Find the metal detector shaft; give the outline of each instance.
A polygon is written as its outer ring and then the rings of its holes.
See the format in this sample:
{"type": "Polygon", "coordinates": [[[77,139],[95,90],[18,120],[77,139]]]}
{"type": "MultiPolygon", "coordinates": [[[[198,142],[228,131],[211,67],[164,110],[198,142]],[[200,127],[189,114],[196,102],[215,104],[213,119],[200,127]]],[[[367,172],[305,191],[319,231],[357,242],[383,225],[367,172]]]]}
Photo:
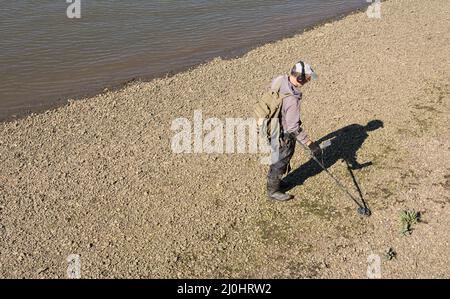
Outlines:
{"type": "MultiPolygon", "coordinates": [[[[314,161],[331,177],[342,191],[343,191],[357,204],[359,208],[363,209],[367,208],[366,207],[360,204],[350,193],[343,185],[327,168],[313,155],[311,155],[314,161]]],[[[309,150],[306,146],[299,142],[298,142],[305,150],[309,151],[309,150]]]]}

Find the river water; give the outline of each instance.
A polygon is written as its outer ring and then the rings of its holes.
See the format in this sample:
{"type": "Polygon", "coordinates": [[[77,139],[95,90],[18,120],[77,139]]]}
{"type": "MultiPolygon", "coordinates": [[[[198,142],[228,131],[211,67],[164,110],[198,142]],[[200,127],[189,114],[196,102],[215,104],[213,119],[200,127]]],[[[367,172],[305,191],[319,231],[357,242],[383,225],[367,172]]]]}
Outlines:
{"type": "Polygon", "coordinates": [[[71,97],[86,95],[137,77],[154,77],[181,70],[217,56],[229,56],[240,54],[254,46],[290,35],[319,22],[367,6],[366,0],[192,0],[80,0],[80,11],[74,3],[69,12],[80,12],[80,18],[70,18],[66,15],[69,4],[64,0],[0,0],[0,121],[28,111],[41,110],[71,97]]]}

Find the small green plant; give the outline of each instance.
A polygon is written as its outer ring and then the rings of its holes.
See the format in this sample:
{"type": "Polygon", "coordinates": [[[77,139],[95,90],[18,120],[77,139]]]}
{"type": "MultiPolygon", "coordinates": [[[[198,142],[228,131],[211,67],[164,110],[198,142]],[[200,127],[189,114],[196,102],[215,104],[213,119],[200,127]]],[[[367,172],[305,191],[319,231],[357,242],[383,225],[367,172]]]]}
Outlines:
{"type": "Polygon", "coordinates": [[[412,225],[416,224],[416,223],[420,222],[420,212],[416,212],[415,210],[406,210],[401,213],[400,218],[402,226],[402,231],[400,232],[404,235],[411,234],[412,232],[412,225]]]}
{"type": "Polygon", "coordinates": [[[384,255],[385,259],[390,261],[391,260],[395,258],[395,259],[397,258],[397,254],[395,250],[391,247],[390,247],[384,255]]]}

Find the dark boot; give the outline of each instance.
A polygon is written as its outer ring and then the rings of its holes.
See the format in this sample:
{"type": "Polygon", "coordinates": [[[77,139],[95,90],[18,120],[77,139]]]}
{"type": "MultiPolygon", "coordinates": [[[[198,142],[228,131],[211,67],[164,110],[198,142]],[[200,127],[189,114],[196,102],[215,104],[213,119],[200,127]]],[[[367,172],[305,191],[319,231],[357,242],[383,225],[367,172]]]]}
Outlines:
{"type": "Polygon", "coordinates": [[[269,178],[267,182],[267,190],[269,199],[280,201],[286,201],[290,200],[294,198],[294,196],[284,193],[280,191],[280,182],[281,180],[277,178],[273,179],[274,178],[269,178]]]}

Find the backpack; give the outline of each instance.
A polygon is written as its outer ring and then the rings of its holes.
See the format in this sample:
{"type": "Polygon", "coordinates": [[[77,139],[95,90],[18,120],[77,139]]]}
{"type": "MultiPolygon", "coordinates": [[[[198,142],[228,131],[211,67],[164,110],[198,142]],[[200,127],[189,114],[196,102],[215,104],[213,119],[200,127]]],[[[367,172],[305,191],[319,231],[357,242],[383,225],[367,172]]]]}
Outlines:
{"type": "Polygon", "coordinates": [[[257,121],[258,131],[263,138],[270,144],[272,139],[279,136],[280,128],[280,115],[282,104],[283,99],[287,97],[291,96],[291,94],[280,94],[280,90],[282,81],[285,77],[280,75],[275,81],[272,87],[264,94],[260,100],[254,107],[254,114],[257,121]]]}

